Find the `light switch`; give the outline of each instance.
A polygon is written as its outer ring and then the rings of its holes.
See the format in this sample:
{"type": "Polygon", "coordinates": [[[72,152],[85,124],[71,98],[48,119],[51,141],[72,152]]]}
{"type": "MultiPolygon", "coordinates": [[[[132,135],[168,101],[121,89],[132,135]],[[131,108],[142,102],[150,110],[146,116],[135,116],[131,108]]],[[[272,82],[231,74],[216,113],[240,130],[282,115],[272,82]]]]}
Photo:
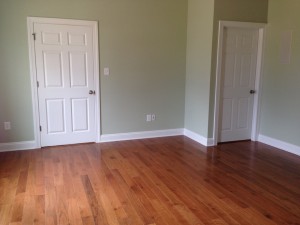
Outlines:
{"type": "Polygon", "coordinates": [[[146,121],[149,122],[150,122],[152,118],[151,115],[152,114],[148,114],[147,116],[146,114],[146,121]]]}
{"type": "Polygon", "coordinates": [[[107,67],[105,67],[104,70],[104,75],[107,76],[110,74],[109,68],[107,67]]]}
{"type": "Polygon", "coordinates": [[[11,123],[9,122],[4,122],[4,130],[10,130],[11,128],[11,123]]]}

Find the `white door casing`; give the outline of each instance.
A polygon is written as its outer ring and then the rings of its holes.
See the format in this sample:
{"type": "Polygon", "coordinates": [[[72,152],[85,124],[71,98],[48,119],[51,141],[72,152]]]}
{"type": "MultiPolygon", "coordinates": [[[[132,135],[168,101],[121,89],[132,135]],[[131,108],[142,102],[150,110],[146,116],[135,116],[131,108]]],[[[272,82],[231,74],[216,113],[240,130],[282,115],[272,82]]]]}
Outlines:
{"type": "Polygon", "coordinates": [[[221,21],[219,28],[219,41],[218,52],[217,73],[215,99],[214,132],[214,144],[221,142],[241,140],[249,139],[256,140],[257,136],[257,130],[258,124],[257,117],[259,98],[259,86],[261,67],[263,43],[264,24],[236,22],[231,22],[221,21]],[[254,90],[256,94],[250,94],[250,90],[254,90]]]}
{"type": "Polygon", "coordinates": [[[41,127],[41,131],[36,131],[41,135],[36,135],[36,139],[40,141],[39,146],[50,146],[57,145],[99,141],[100,133],[99,93],[98,54],[97,22],[39,18],[28,18],[29,32],[31,47],[31,57],[32,67],[36,73],[32,75],[33,89],[37,89],[34,98],[35,105],[34,110],[37,110],[35,119],[37,128],[41,127]],[[89,94],[89,91],[95,91],[95,94],[89,94]],[[34,34],[34,39],[30,36],[34,34]]]}

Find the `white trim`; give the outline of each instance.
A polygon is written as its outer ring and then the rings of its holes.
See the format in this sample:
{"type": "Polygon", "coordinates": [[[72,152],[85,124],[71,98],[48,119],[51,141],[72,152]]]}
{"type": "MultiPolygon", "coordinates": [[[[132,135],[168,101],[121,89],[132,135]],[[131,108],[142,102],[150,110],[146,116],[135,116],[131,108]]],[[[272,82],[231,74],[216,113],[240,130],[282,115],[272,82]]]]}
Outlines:
{"type": "Polygon", "coordinates": [[[300,146],[299,146],[292,144],[276,139],[266,136],[259,134],[258,139],[258,141],[263,143],[280,149],[297,155],[300,156],[300,146]]]}
{"type": "Polygon", "coordinates": [[[216,75],[215,94],[214,117],[213,137],[214,145],[217,145],[218,141],[219,122],[220,108],[219,110],[220,100],[221,77],[222,61],[223,37],[224,29],[227,27],[250,28],[254,29],[258,29],[259,33],[258,55],[257,59],[256,76],[255,86],[256,90],[256,94],[254,98],[253,113],[252,127],[251,138],[252,142],[257,140],[258,126],[259,128],[258,119],[258,114],[260,106],[260,89],[261,91],[260,82],[262,70],[262,63],[264,46],[264,42],[265,30],[266,24],[262,23],[237,22],[229,21],[220,21],[219,24],[218,46],[217,53],[217,62],[216,75]]]}
{"type": "Polygon", "coordinates": [[[266,39],[266,29],[267,25],[262,26],[264,27],[259,29],[259,39],[257,57],[257,61],[255,85],[256,94],[254,96],[254,103],[253,114],[252,127],[251,140],[253,141],[257,141],[259,133],[260,121],[259,115],[261,107],[261,96],[262,84],[261,79],[263,71],[264,52],[264,48],[266,39]]]}
{"type": "Polygon", "coordinates": [[[202,136],[194,132],[187,129],[184,129],[184,135],[193,140],[205,146],[213,146],[214,144],[214,140],[209,138],[209,139],[202,136]]]}
{"type": "Polygon", "coordinates": [[[215,142],[213,138],[207,138],[207,145],[205,146],[214,146],[215,144],[214,145],[215,142]]]}
{"type": "Polygon", "coordinates": [[[32,141],[15,142],[5,143],[0,143],[0,152],[5,152],[9,151],[22,150],[34,149],[38,148],[36,142],[34,140],[32,141]]]}
{"type": "MultiPolygon", "coordinates": [[[[125,133],[105,135],[101,135],[101,142],[123,141],[127,140],[142,139],[147,138],[164,137],[171,136],[184,135],[193,140],[205,146],[213,146],[213,139],[208,139],[189,130],[185,129],[173,129],[169,130],[163,130],[153,131],[139,132],[125,133]]],[[[295,145],[276,139],[263,135],[259,134],[258,141],[263,143],[274,147],[300,156],[300,146],[295,145]]],[[[4,152],[20,150],[30,150],[39,148],[34,140],[30,141],[16,142],[4,143],[0,143],[0,152],[4,152]]]]}
{"type": "Polygon", "coordinates": [[[135,132],[123,133],[111,134],[101,135],[101,141],[99,142],[109,142],[118,141],[133,140],[137,139],[154,138],[161,137],[174,136],[183,135],[184,134],[183,130],[185,130],[180,128],[178,129],[159,130],[151,131],[135,132]]]}
{"type": "MultiPolygon", "coordinates": [[[[141,139],[152,138],[164,137],[175,136],[183,135],[205,146],[213,146],[214,141],[212,140],[214,139],[208,139],[196,133],[186,129],[180,128],[176,129],[158,130],[151,131],[135,132],[123,133],[111,134],[101,135],[100,141],[98,142],[102,143],[107,142],[121,141],[141,139]]],[[[0,143],[0,152],[5,151],[23,150],[40,148],[36,142],[34,141],[29,141],[25,142],[20,142],[4,143],[0,143]]]]}
{"type": "Polygon", "coordinates": [[[101,95],[100,88],[100,70],[99,61],[100,63],[99,56],[99,46],[98,27],[98,22],[95,21],[94,23],[93,30],[93,38],[94,44],[93,42],[94,49],[93,47],[94,59],[94,73],[95,89],[96,93],[95,98],[95,111],[96,119],[95,117],[96,127],[96,143],[99,143],[100,141],[101,129],[101,118],[100,111],[101,103],[100,105],[101,98],[100,93],[101,95]]]}
{"type": "Polygon", "coordinates": [[[29,48],[30,72],[31,79],[32,101],[33,112],[34,130],[34,136],[37,147],[41,147],[39,124],[40,119],[39,116],[38,98],[37,85],[36,71],[35,52],[35,48],[34,41],[32,37],[32,33],[34,33],[34,23],[41,23],[75,25],[89,26],[93,28],[93,45],[94,71],[95,91],[96,89],[95,112],[96,129],[95,136],[95,142],[100,142],[101,125],[100,110],[100,86],[99,63],[99,58],[98,35],[98,21],[73,20],[69,19],[47,18],[31,17],[27,17],[28,42],[29,48]]]}
{"type": "Polygon", "coordinates": [[[41,147],[40,137],[39,126],[39,116],[38,100],[37,84],[36,71],[35,50],[34,41],[32,37],[33,32],[34,34],[34,29],[33,24],[34,22],[32,18],[28,17],[27,20],[28,39],[29,53],[30,70],[31,86],[32,97],[33,117],[34,138],[34,139],[38,147],[41,147]]]}

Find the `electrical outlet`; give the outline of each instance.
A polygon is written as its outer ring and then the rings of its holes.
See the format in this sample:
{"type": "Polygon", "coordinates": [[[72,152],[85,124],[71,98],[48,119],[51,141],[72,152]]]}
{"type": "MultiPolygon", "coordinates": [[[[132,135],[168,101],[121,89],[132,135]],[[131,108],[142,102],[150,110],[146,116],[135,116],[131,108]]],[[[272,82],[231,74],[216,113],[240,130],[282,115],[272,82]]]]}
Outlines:
{"type": "Polygon", "coordinates": [[[152,118],[151,114],[147,114],[146,117],[146,121],[149,122],[150,122],[152,118]]]}
{"type": "Polygon", "coordinates": [[[154,121],[155,121],[156,117],[156,115],[154,114],[151,115],[151,120],[154,121]]]}
{"type": "Polygon", "coordinates": [[[11,130],[11,123],[9,122],[4,122],[4,130],[11,130]]]}

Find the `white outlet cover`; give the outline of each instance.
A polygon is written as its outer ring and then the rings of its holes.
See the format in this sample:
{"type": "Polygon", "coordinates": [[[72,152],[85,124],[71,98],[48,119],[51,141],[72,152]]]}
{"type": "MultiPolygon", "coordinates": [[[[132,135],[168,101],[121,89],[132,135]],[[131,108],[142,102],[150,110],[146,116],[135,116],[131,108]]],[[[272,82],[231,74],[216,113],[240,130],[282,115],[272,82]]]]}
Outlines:
{"type": "Polygon", "coordinates": [[[156,115],[154,114],[152,114],[151,117],[152,117],[152,121],[154,121],[156,119],[156,115]]]}

